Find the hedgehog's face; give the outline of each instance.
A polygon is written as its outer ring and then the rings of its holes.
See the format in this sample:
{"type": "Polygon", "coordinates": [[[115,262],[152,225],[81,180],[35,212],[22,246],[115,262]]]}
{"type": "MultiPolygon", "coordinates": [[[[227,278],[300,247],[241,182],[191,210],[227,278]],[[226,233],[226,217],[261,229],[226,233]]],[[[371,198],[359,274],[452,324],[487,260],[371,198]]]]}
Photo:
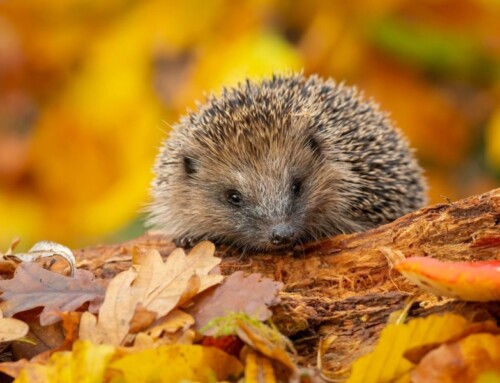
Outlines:
{"type": "Polygon", "coordinates": [[[181,199],[186,208],[182,213],[183,219],[192,218],[192,222],[184,235],[210,239],[222,243],[250,249],[273,250],[289,247],[315,236],[310,227],[315,218],[310,216],[316,214],[323,208],[320,184],[326,184],[329,189],[325,196],[333,195],[333,180],[325,176],[333,173],[324,169],[328,165],[322,156],[317,142],[311,137],[302,137],[258,143],[228,146],[221,150],[212,150],[207,146],[186,152],[182,157],[182,182],[185,186],[175,198],[177,204],[181,199]]]}

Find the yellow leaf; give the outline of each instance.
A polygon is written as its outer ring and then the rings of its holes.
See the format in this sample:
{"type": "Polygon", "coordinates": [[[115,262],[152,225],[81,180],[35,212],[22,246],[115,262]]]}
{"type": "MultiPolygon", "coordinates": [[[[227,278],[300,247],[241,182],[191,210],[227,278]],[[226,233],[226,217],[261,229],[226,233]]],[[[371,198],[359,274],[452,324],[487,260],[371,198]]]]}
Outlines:
{"type": "Polygon", "coordinates": [[[258,383],[262,382],[271,383],[275,383],[276,379],[273,367],[271,361],[266,357],[264,357],[260,354],[250,349],[247,354],[245,360],[245,383],[258,383]]]}
{"type": "Polygon", "coordinates": [[[494,373],[496,372],[489,371],[491,372],[486,372],[482,374],[476,379],[475,383],[500,383],[500,372],[494,373]]]}
{"type": "Polygon", "coordinates": [[[456,342],[449,344],[444,344],[427,354],[411,374],[412,383],[462,383],[475,382],[478,377],[483,373],[488,371],[500,373],[500,335],[495,335],[484,333],[470,335],[456,342]]]}
{"type": "Polygon", "coordinates": [[[58,382],[87,383],[101,383],[104,379],[104,374],[109,363],[115,352],[115,348],[110,346],[98,345],[93,344],[87,341],[78,341],[74,343],[72,351],[57,352],[52,355],[46,366],[34,363],[29,365],[21,371],[18,377],[16,378],[15,383],[28,383],[39,382],[54,383],[58,382]]]}
{"type": "Polygon", "coordinates": [[[489,124],[486,131],[486,157],[489,164],[497,169],[500,169],[500,109],[497,109],[493,115],[489,124]]]}
{"type": "Polygon", "coordinates": [[[443,316],[433,315],[426,318],[413,319],[406,324],[399,325],[393,324],[387,325],[382,332],[378,343],[372,352],[358,359],[352,366],[352,372],[348,382],[353,383],[389,382],[400,378],[411,370],[414,365],[403,357],[404,352],[409,349],[426,344],[442,342],[460,333],[468,324],[467,320],[460,316],[452,314],[447,314],[443,316]]]}
{"type": "Polygon", "coordinates": [[[200,89],[219,91],[220,87],[234,85],[248,78],[257,79],[275,72],[280,72],[292,70],[301,70],[302,62],[294,47],[279,35],[268,32],[249,31],[249,32],[230,40],[222,39],[210,47],[212,54],[203,56],[200,61],[194,82],[198,87],[191,97],[198,98],[200,89]]]}
{"type": "Polygon", "coordinates": [[[145,350],[132,355],[128,355],[110,364],[110,369],[118,374],[111,380],[112,383],[141,382],[169,383],[184,380],[202,382],[208,382],[224,380],[241,375],[243,367],[238,359],[216,348],[193,345],[168,345],[152,350],[145,350]]]}

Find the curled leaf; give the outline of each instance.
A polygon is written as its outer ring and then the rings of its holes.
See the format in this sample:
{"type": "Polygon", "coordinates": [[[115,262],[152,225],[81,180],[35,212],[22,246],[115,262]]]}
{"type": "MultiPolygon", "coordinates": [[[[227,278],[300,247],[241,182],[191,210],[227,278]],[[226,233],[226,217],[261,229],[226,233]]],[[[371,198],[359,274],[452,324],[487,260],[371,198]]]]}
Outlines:
{"type": "Polygon", "coordinates": [[[489,301],[500,300],[500,260],[473,262],[444,262],[434,259],[426,257],[412,257],[403,260],[396,264],[395,268],[411,281],[424,289],[437,295],[451,297],[467,301],[489,301]]]}
{"type": "MultiPolygon", "coordinates": [[[[46,258],[56,256],[60,256],[67,261],[70,267],[70,276],[73,276],[75,272],[75,267],[76,261],[74,256],[71,250],[67,247],[58,243],[50,241],[40,241],[35,243],[31,249],[26,253],[16,253],[18,254],[9,253],[5,254],[8,256],[19,260],[23,262],[33,262],[37,260],[42,258],[46,258]]],[[[12,251],[12,244],[10,250],[8,251],[12,251]]]]}

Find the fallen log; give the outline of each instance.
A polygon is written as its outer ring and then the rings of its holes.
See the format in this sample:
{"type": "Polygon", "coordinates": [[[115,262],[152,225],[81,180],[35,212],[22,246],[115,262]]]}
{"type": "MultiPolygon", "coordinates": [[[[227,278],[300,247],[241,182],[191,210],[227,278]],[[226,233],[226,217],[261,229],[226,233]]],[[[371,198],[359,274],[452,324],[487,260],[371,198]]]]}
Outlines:
{"type": "MultiPolygon", "coordinates": [[[[391,223],[366,232],[348,235],[341,235],[294,249],[282,254],[242,254],[233,249],[219,248],[218,255],[224,257],[220,268],[226,276],[240,269],[249,273],[257,272],[284,283],[281,302],[274,310],[273,320],[281,331],[292,338],[299,352],[301,365],[315,365],[317,341],[324,335],[334,334],[338,337],[324,358],[323,365],[330,370],[344,370],[351,362],[371,349],[376,341],[390,314],[405,307],[412,298],[409,317],[425,316],[437,312],[454,312],[475,319],[500,319],[500,303],[468,303],[435,297],[419,289],[390,268],[388,261],[384,255],[384,248],[400,251],[406,256],[428,256],[442,260],[459,261],[500,259],[500,188],[484,194],[474,196],[455,202],[430,206],[407,215],[391,223]]],[[[98,246],[75,251],[79,267],[87,268],[99,277],[110,278],[130,266],[131,252],[134,247],[158,249],[163,256],[168,256],[175,246],[159,234],[150,234],[122,244],[98,246]]]]}

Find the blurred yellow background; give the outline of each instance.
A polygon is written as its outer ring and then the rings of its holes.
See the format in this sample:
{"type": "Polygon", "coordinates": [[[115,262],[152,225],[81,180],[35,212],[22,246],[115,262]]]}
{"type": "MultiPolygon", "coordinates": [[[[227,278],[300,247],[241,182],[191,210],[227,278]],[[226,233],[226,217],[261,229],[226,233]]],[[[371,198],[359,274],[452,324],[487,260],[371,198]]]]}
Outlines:
{"type": "Polygon", "coordinates": [[[0,2],[0,249],[4,251],[14,236],[20,236],[26,248],[39,239],[50,239],[74,246],[127,239],[143,232],[140,209],[147,202],[151,168],[159,144],[179,115],[210,91],[246,78],[267,75],[276,70],[304,70],[305,74],[316,73],[358,86],[377,100],[407,134],[429,178],[431,202],[441,202],[492,189],[500,185],[500,0],[463,0],[297,1],[275,0],[234,1],[228,0],[107,0],[5,0],[0,2]]]}

